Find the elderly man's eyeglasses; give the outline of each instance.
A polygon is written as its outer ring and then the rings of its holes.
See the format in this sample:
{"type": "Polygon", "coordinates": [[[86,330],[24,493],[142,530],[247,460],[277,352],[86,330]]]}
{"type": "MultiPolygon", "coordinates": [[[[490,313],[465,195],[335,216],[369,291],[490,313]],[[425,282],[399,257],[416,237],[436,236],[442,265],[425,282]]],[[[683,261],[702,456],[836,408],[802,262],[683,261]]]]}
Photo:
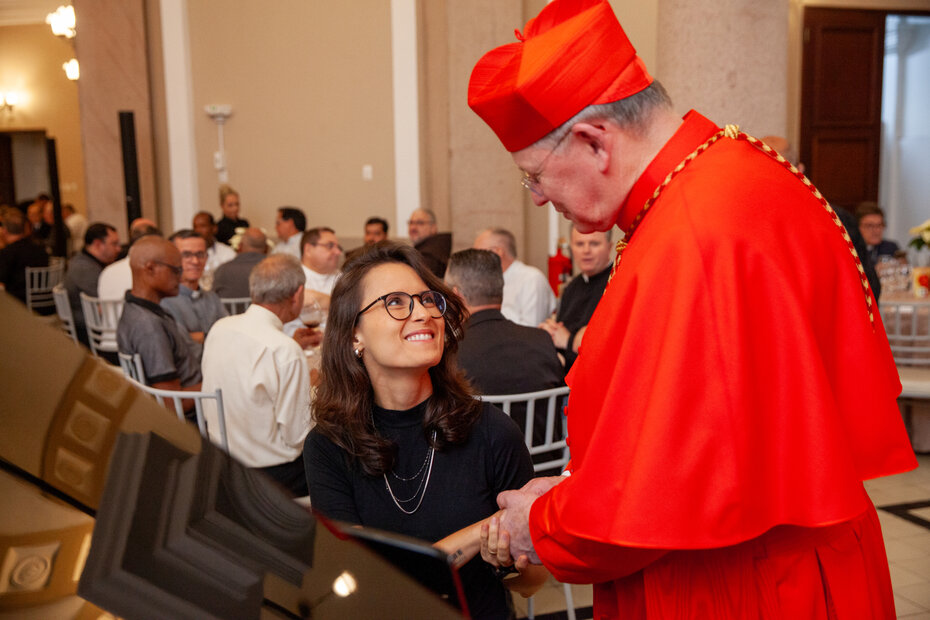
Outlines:
{"type": "Polygon", "coordinates": [[[331,251],[337,248],[341,251],[342,249],[337,242],[329,242],[323,243],[319,242],[311,244],[311,245],[320,247],[324,248],[328,251],[331,251]]]}
{"type": "Polygon", "coordinates": [[[420,303],[428,312],[431,318],[439,318],[443,316],[447,308],[447,303],[445,298],[440,292],[428,290],[414,295],[403,292],[393,292],[379,297],[359,311],[356,316],[356,323],[360,316],[380,301],[382,301],[386,310],[391,317],[397,320],[405,320],[412,314],[414,306],[414,298],[418,299],[420,303]]]}
{"type": "Polygon", "coordinates": [[[538,172],[534,173],[530,173],[526,171],[522,171],[521,185],[526,189],[538,196],[544,196],[540,184],[544,168],[548,160],[559,147],[565,139],[571,132],[569,131],[562,136],[555,145],[543,159],[538,168],[538,172]]]}
{"type": "Polygon", "coordinates": [[[159,260],[155,260],[154,263],[161,265],[172,271],[176,276],[181,276],[183,272],[183,267],[170,264],[159,260]]]}
{"type": "Polygon", "coordinates": [[[207,253],[203,251],[196,252],[186,251],[182,251],[181,256],[182,260],[188,260],[192,259],[205,260],[207,257],[207,253]]]}

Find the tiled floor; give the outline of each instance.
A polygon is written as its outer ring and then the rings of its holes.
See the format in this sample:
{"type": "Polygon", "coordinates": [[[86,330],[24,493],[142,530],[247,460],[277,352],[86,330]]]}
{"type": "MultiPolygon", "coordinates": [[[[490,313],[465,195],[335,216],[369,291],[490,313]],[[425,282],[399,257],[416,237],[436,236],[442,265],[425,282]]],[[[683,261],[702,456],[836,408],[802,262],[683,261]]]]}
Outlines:
{"type": "MultiPolygon", "coordinates": [[[[888,556],[898,618],[910,620],[930,620],[930,455],[918,456],[920,467],[912,472],[866,482],[866,489],[878,509],[888,556]],[[893,513],[881,508],[890,506],[893,513]]],[[[534,598],[534,610],[537,618],[564,618],[565,604],[562,585],[551,580],[534,598]],[[558,615],[548,615],[556,612],[563,612],[558,615]]],[[[574,605],[579,611],[578,618],[590,618],[592,598],[591,586],[573,586],[574,605]]],[[[518,617],[526,617],[526,602],[517,596],[515,601],[518,617]]]]}

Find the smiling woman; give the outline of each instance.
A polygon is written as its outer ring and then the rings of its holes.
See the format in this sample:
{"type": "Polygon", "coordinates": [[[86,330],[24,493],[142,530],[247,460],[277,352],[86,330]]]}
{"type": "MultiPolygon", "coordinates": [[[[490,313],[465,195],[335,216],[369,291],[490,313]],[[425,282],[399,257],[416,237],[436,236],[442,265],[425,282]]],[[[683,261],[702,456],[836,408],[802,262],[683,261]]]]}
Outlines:
{"type": "Polygon", "coordinates": [[[497,493],[521,486],[533,476],[532,465],[518,426],[498,409],[474,399],[455,359],[465,311],[457,297],[427,268],[417,252],[408,246],[387,242],[354,261],[334,288],[323,345],[322,380],[313,408],[316,425],[304,443],[304,460],[312,506],[330,518],[410,535],[434,543],[447,552],[463,551],[462,579],[470,611],[475,618],[511,618],[510,598],[491,567],[476,556],[478,537],[475,524],[497,512],[497,493]]]}

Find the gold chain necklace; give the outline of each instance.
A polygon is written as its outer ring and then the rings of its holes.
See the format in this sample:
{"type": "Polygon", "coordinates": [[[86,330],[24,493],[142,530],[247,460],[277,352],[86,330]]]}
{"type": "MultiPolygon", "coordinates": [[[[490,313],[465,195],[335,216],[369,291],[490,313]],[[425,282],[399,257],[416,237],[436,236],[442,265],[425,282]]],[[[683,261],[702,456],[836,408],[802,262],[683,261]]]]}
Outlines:
{"type": "Polygon", "coordinates": [[[870,323],[874,331],[874,318],[872,298],[870,287],[864,268],[851,238],[834,210],[815,186],[793,165],[775,150],[760,140],[740,131],[737,125],[730,124],[712,136],[687,156],[671,171],[657,188],[634,219],[624,238],[616,243],[617,255],[608,282],[613,278],[619,268],[624,250],[628,247],[633,235],[650,208],[673,179],[695,159],[718,140],[724,137],[737,140],[744,140],[776,161],[787,169],[807,186],[839,229],[855,263],[863,290],[870,323]]]}

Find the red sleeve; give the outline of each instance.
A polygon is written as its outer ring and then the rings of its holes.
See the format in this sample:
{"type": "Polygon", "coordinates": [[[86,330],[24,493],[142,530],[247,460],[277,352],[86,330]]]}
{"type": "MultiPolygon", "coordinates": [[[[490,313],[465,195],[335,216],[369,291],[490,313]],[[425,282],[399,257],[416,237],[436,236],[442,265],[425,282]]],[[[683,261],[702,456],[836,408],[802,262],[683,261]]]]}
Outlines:
{"type": "MultiPolygon", "coordinates": [[[[536,552],[557,580],[564,583],[601,583],[618,579],[636,572],[662,557],[667,551],[660,549],[643,549],[616,545],[580,538],[557,526],[553,527],[552,522],[558,520],[552,503],[544,503],[537,500],[531,509],[531,534],[536,552]]],[[[567,485],[570,481],[566,481],[557,486],[567,485]]]]}

